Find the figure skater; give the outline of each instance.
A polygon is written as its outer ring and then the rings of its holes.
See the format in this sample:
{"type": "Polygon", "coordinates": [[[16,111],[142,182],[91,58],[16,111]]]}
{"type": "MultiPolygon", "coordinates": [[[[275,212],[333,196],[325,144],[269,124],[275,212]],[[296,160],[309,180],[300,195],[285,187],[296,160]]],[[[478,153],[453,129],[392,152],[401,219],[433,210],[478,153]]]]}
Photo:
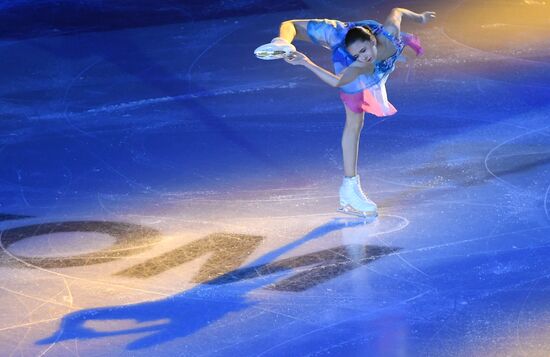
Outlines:
{"type": "Polygon", "coordinates": [[[346,121],[342,137],[343,160],[345,177],[339,191],[340,212],[361,216],[377,216],[377,205],[367,197],[362,190],[357,169],[357,164],[360,132],[363,126],[365,112],[380,117],[396,114],[396,109],[387,99],[385,84],[390,73],[394,70],[396,61],[403,58],[401,54],[405,46],[411,47],[417,56],[422,54],[423,50],[417,37],[411,34],[401,32],[401,22],[403,18],[424,24],[435,18],[435,12],[430,11],[419,14],[403,8],[393,8],[383,25],[373,20],[366,20],[355,22],[342,22],[337,20],[319,19],[287,20],[281,23],[279,35],[268,44],[258,47],[255,52],[256,56],[262,59],[272,59],[283,58],[290,64],[304,66],[329,85],[340,88],[340,97],[344,104],[346,115],[346,121]],[[312,42],[332,51],[335,74],[328,71],[317,65],[302,53],[298,52],[292,42],[296,40],[312,42]]]}

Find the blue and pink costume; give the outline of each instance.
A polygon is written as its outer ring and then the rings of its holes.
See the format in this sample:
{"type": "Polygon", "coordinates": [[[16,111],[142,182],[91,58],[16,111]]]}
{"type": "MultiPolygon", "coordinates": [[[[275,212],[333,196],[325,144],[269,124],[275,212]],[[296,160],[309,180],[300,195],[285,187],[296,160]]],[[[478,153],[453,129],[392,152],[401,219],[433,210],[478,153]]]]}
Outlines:
{"type": "Polygon", "coordinates": [[[398,110],[388,101],[385,84],[389,75],[395,68],[395,64],[399,59],[403,62],[404,58],[401,54],[405,46],[409,46],[420,56],[423,52],[419,39],[414,35],[402,32],[397,37],[387,32],[381,24],[372,20],[367,20],[356,22],[342,22],[337,20],[317,19],[308,21],[307,31],[312,42],[331,50],[335,73],[339,74],[356,60],[348,53],[344,41],[347,32],[353,27],[368,27],[375,36],[386,36],[395,47],[395,53],[385,60],[375,62],[374,72],[368,75],[364,74],[360,75],[352,82],[340,88],[340,96],[343,102],[353,111],[357,113],[367,112],[380,117],[392,115],[398,110]]]}

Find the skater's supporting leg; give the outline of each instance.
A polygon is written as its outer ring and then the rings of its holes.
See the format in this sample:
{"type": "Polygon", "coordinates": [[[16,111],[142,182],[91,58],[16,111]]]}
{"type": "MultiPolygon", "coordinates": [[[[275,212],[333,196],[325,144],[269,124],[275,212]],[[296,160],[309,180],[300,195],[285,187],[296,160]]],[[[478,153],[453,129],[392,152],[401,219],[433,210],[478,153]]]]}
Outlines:
{"type": "Polygon", "coordinates": [[[346,114],[346,122],[342,137],[342,146],[345,177],[340,188],[340,206],[339,211],[346,213],[365,217],[377,215],[377,205],[369,199],[362,190],[357,170],[358,153],[360,136],[364,123],[364,112],[358,113],[353,111],[345,104],[346,114]]]}
{"type": "Polygon", "coordinates": [[[354,112],[345,105],[346,115],[346,122],[342,137],[342,145],[344,169],[345,176],[352,177],[357,175],[357,166],[359,143],[360,135],[364,122],[364,113],[358,113],[354,112]]]}
{"type": "Polygon", "coordinates": [[[345,176],[339,191],[340,207],[338,211],[349,214],[366,217],[367,216],[377,216],[377,205],[366,196],[361,187],[359,175],[350,178],[345,176]]]}

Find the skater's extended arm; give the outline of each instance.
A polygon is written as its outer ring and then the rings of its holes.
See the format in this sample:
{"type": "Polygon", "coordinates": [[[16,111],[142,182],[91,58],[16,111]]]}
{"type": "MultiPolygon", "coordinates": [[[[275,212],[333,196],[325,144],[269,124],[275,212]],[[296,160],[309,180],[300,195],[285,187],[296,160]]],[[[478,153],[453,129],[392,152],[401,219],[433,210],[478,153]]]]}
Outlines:
{"type": "Polygon", "coordinates": [[[360,74],[367,74],[372,73],[374,68],[372,64],[360,64],[356,62],[347,67],[341,74],[337,75],[330,72],[321,67],[316,64],[303,54],[299,52],[295,52],[289,57],[285,58],[285,62],[295,65],[302,65],[311,71],[326,83],[333,87],[341,87],[355,80],[360,74]]]}
{"type": "Polygon", "coordinates": [[[404,18],[415,22],[424,24],[434,19],[436,15],[435,12],[430,11],[424,12],[419,14],[404,8],[395,8],[392,9],[385,22],[384,26],[387,30],[395,35],[399,35],[402,19],[404,18]]]}

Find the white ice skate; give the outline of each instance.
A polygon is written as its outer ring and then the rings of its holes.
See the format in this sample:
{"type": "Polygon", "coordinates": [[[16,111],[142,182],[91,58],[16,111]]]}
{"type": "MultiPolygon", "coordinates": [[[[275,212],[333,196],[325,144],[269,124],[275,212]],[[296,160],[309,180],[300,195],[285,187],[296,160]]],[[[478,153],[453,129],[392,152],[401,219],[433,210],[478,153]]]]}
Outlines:
{"type": "Polygon", "coordinates": [[[358,175],[351,177],[345,177],[339,191],[340,201],[340,207],[337,211],[347,214],[363,217],[375,217],[378,215],[377,210],[377,205],[365,195],[361,188],[359,177],[358,175]]]}
{"type": "Polygon", "coordinates": [[[257,58],[265,60],[271,60],[280,59],[288,56],[294,52],[296,52],[296,47],[284,39],[280,37],[276,37],[270,42],[272,43],[265,44],[257,48],[254,52],[257,58]]]}

